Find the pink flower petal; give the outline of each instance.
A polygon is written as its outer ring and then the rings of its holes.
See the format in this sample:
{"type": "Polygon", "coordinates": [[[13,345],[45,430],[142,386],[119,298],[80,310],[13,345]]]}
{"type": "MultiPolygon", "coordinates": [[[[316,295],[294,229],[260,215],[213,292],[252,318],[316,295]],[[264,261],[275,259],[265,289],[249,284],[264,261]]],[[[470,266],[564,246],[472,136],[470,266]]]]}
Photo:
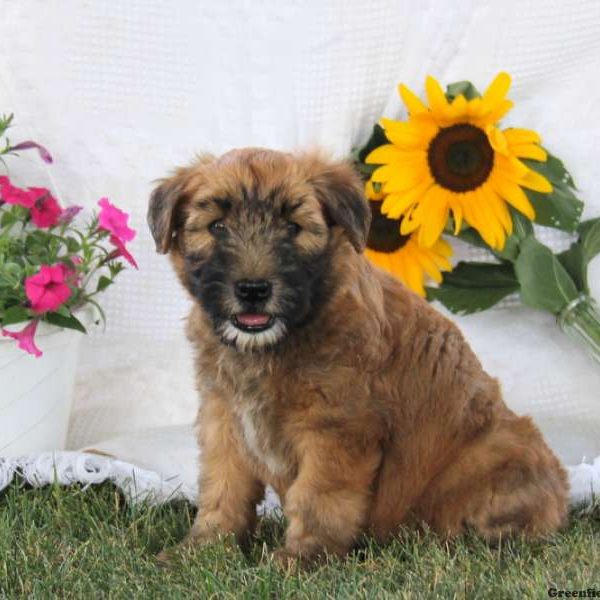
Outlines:
{"type": "Polygon", "coordinates": [[[71,289],[65,281],[67,276],[64,265],[61,263],[54,265],[42,265],[38,273],[25,279],[25,290],[27,297],[31,303],[31,308],[34,312],[41,313],[56,310],[68,300],[72,293],[71,289]]]}
{"type": "Polygon", "coordinates": [[[11,184],[7,177],[6,180],[0,183],[0,199],[9,204],[22,206],[30,209],[34,202],[34,200],[28,190],[25,190],[11,184]]]}
{"type": "Polygon", "coordinates": [[[63,211],[56,199],[52,195],[48,194],[37,199],[31,208],[31,217],[34,224],[40,228],[51,228],[58,224],[58,223],[63,211]]]}
{"type": "Polygon", "coordinates": [[[136,269],[138,269],[138,265],[134,258],[131,254],[127,249],[124,243],[116,236],[112,235],[110,238],[110,242],[115,245],[116,249],[111,255],[112,258],[123,257],[130,264],[136,269]]]}
{"type": "Polygon", "coordinates": [[[39,321],[36,319],[30,322],[24,329],[19,332],[12,332],[3,328],[1,331],[3,336],[8,337],[17,341],[17,346],[21,349],[38,358],[42,356],[42,352],[35,344],[34,338],[39,321]]]}
{"type": "Polygon", "coordinates": [[[101,198],[98,203],[101,208],[99,215],[99,228],[109,232],[123,242],[132,241],[135,237],[136,231],[128,227],[127,223],[129,215],[110,203],[108,198],[101,198]]]}

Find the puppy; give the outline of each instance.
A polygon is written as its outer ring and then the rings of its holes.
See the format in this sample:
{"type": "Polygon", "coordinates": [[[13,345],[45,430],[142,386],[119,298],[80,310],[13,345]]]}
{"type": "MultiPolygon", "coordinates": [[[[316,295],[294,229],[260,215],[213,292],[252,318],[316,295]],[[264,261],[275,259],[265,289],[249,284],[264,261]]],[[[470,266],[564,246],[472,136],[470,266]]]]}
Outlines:
{"type": "Polygon", "coordinates": [[[196,351],[197,382],[202,400],[198,421],[202,461],[199,512],[185,543],[207,543],[221,535],[233,534],[242,542],[255,526],[256,508],[268,483],[279,493],[288,522],[284,546],[275,556],[284,563],[346,553],[363,532],[383,543],[405,523],[425,523],[443,536],[454,536],[470,528],[490,540],[520,532],[533,536],[549,535],[564,522],[567,509],[567,475],[529,418],[516,416],[503,402],[498,382],[485,372],[455,325],[395,279],[371,265],[363,256],[371,216],[360,181],[348,164],[328,161],[312,154],[298,156],[261,149],[234,150],[220,158],[204,157],[163,181],[151,196],[148,221],[159,252],[169,253],[175,271],[194,302],[186,329],[196,351]]]}

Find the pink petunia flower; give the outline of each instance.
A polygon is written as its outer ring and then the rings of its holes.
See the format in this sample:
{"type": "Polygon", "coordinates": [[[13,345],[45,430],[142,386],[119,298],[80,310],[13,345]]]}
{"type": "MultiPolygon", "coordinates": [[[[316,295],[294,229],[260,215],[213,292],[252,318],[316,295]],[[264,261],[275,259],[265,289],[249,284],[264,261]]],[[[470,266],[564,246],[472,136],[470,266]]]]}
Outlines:
{"type": "Polygon", "coordinates": [[[19,205],[30,209],[36,198],[27,190],[14,186],[6,176],[2,176],[0,179],[0,199],[8,204],[19,205]]]}
{"type": "Polygon", "coordinates": [[[54,161],[49,151],[45,147],[38,143],[30,140],[20,143],[10,148],[11,151],[15,151],[33,149],[37,149],[38,152],[41,158],[45,163],[50,164],[54,161]]]}
{"type": "Polygon", "coordinates": [[[51,228],[58,224],[63,211],[57,200],[51,195],[49,191],[42,188],[29,188],[30,193],[34,196],[38,194],[44,189],[45,193],[41,195],[38,195],[30,209],[32,221],[38,228],[51,228]]]}
{"type": "Polygon", "coordinates": [[[109,256],[110,260],[119,257],[123,257],[128,262],[135,268],[138,269],[138,266],[134,258],[131,254],[127,249],[125,245],[117,236],[111,235],[110,237],[110,241],[116,248],[109,256]]]}
{"type": "Polygon", "coordinates": [[[56,310],[68,300],[72,293],[66,281],[68,274],[65,264],[57,264],[55,265],[42,265],[38,273],[25,279],[25,289],[27,297],[31,303],[31,308],[34,312],[41,313],[56,310]]]}
{"type": "Polygon", "coordinates": [[[101,198],[98,203],[101,208],[99,215],[99,228],[109,232],[122,242],[126,242],[131,241],[135,238],[136,232],[127,226],[129,215],[109,202],[108,198],[101,198]]]}
{"type": "Polygon", "coordinates": [[[13,339],[17,341],[17,346],[21,349],[33,355],[38,359],[42,354],[41,350],[35,345],[34,338],[39,321],[38,319],[34,319],[23,329],[18,332],[9,331],[3,328],[2,331],[2,335],[13,339]]]}

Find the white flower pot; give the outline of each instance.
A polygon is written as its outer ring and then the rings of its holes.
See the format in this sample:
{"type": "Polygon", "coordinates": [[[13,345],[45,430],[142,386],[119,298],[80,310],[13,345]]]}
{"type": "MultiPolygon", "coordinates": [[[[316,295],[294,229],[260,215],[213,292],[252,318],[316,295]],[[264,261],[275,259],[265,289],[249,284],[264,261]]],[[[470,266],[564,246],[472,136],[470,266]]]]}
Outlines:
{"type": "MultiPolygon", "coordinates": [[[[36,343],[44,354],[39,359],[20,350],[14,340],[0,336],[0,456],[15,456],[57,449],[64,449],[73,397],[73,392],[79,347],[84,337],[82,333],[73,330],[63,329],[40,323],[35,337],[36,343]]],[[[92,311],[85,310],[76,315],[87,326],[92,320],[92,311]]],[[[24,323],[10,328],[15,330],[22,329],[24,323]]]]}

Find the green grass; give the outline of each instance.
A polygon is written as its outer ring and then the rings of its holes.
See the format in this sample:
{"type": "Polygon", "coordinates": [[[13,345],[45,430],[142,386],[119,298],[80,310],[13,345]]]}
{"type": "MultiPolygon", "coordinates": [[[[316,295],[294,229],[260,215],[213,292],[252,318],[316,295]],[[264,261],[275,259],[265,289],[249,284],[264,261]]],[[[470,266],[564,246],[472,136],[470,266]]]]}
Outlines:
{"type": "Polygon", "coordinates": [[[182,502],[158,507],[128,505],[110,484],[87,489],[51,487],[35,490],[14,482],[0,497],[0,597],[123,598],[315,598],[546,598],[549,586],[566,589],[600,588],[600,507],[573,514],[569,528],[549,542],[506,541],[494,549],[471,536],[448,545],[429,533],[404,531],[395,542],[382,548],[366,541],[365,547],[343,560],[333,560],[312,572],[281,573],[268,558],[269,552],[282,540],[283,524],[267,519],[260,524],[256,539],[248,555],[221,544],[181,553],[168,569],[156,567],[154,554],[182,538],[193,518],[193,509],[182,502]]]}

